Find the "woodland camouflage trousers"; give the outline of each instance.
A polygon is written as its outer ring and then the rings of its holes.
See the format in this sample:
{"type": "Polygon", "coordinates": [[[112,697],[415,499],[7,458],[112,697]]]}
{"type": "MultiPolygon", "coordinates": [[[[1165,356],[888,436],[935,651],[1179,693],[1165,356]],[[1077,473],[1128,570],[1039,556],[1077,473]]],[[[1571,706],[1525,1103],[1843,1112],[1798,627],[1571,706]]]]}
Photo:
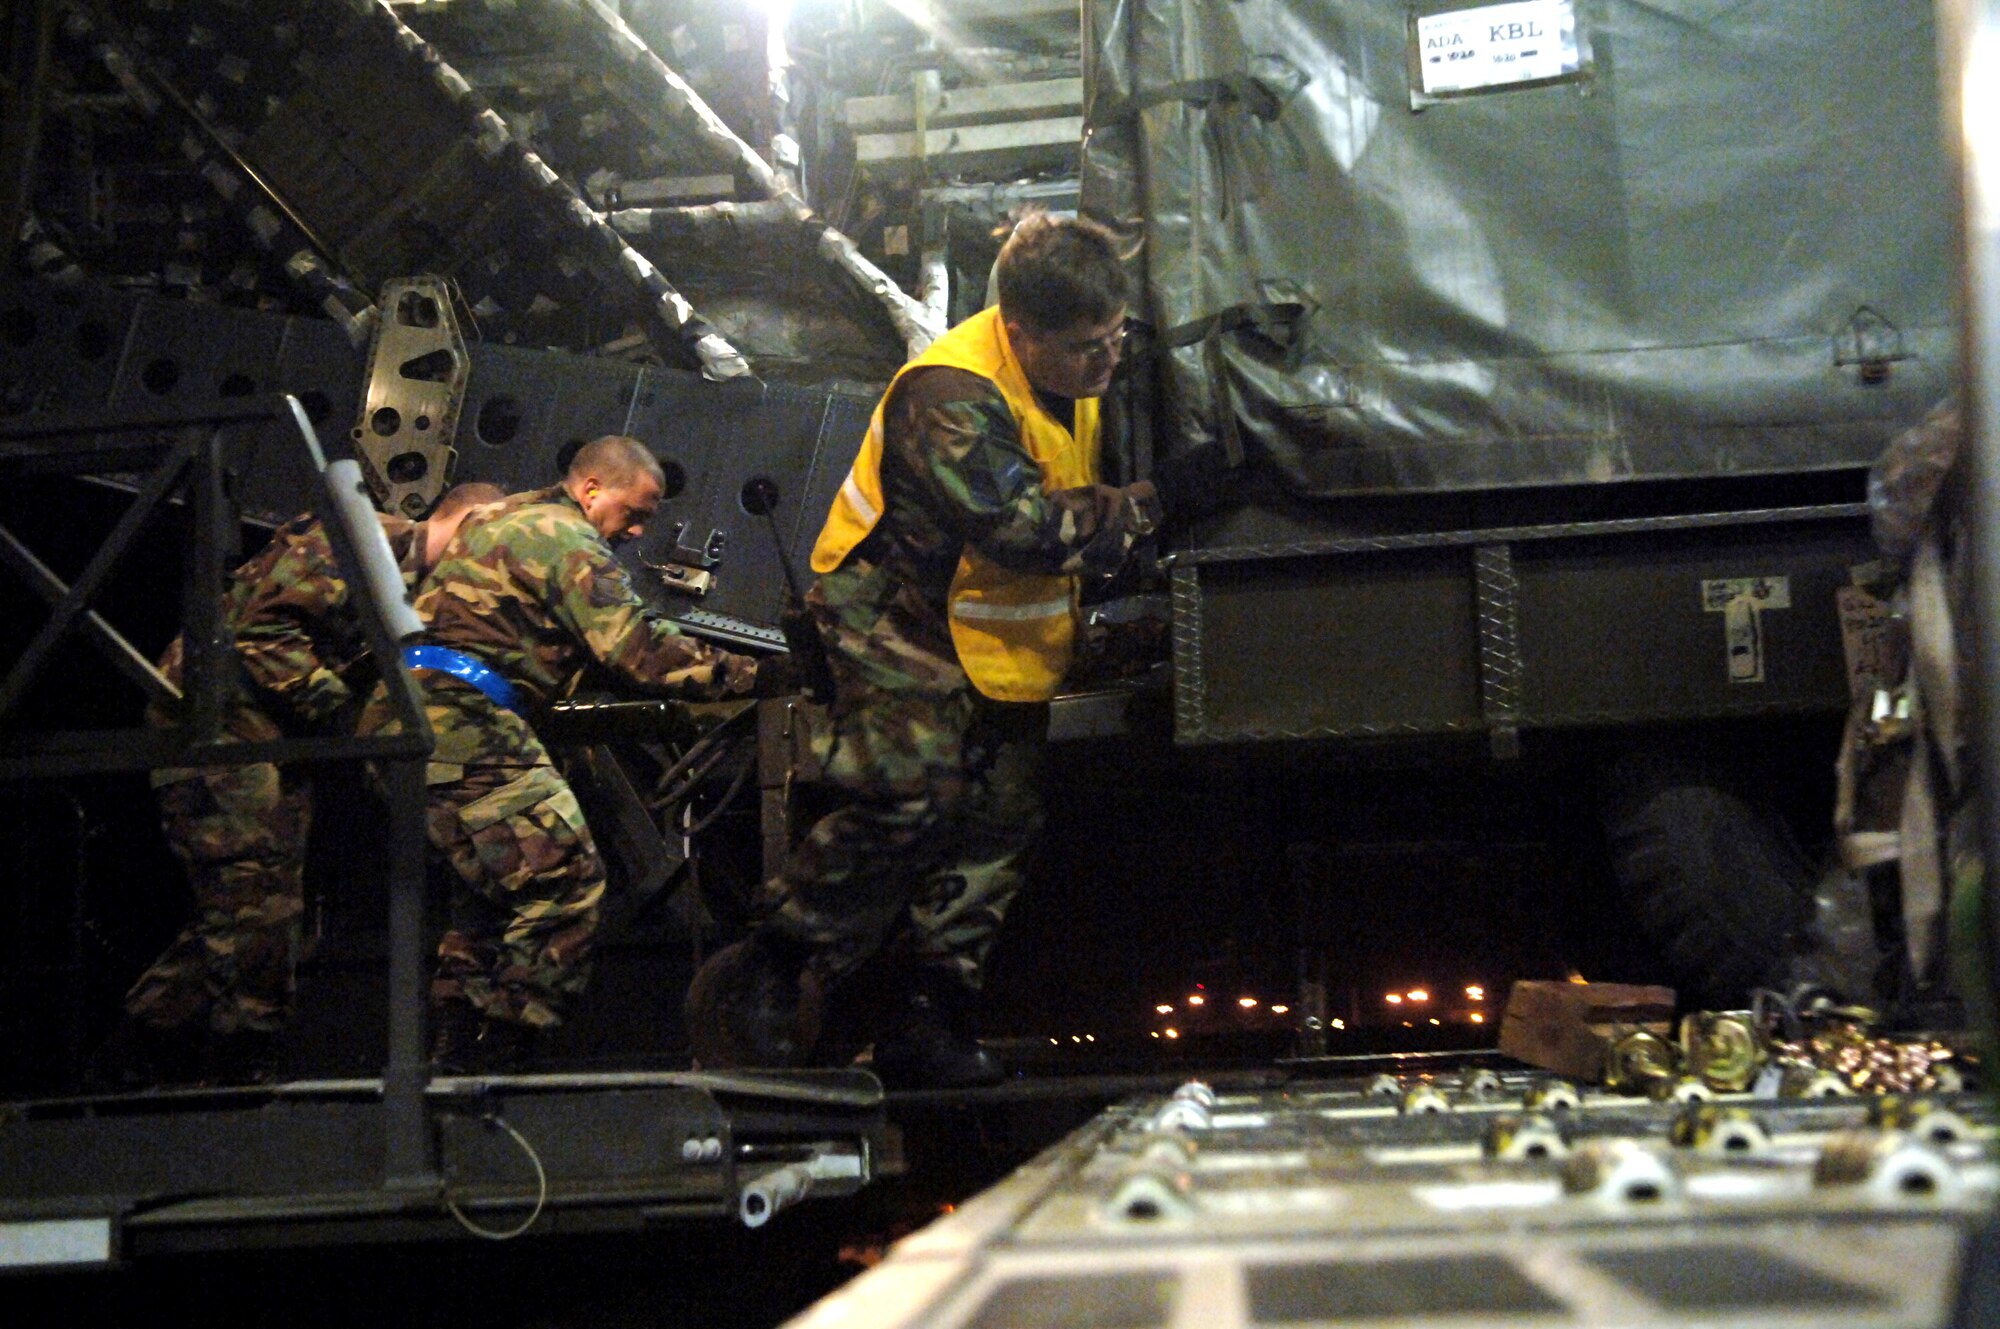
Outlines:
{"type": "Polygon", "coordinates": [[[953,689],[895,689],[872,686],[834,659],[839,681],[818,790],[834,803],[793,849],[783,870],[764,886],[765,927],[814,951],[816,962],[832,976],[848,972],[888,945],[922,967],[946,971],[967,989],[981,986],[983,964],[1011,903],[1025,882],[1025,862],[1045,823],[1037,778],[1046,740],[1048,705],[998,703],[980,696],[968,685],[953,689]]]}
{"type": "Polygon", "coordinates": [[[421,674],[427,716],[438,740],[427,769],[426,829],[430,842],[448,861],[457,879],[432,989],[433,1002],[464,1001],[493,1019],[544,1027],[561,1023],[565,1005],[585,987],[605,890],[605,870],[576,798],[525,721],[467,686],[421,674]]]}
{"type": "MultiPolygon", "coordinates": [[[[195,904],[193,918],[125,996],[126,1012],[142,1023],[158,1029],[210,1030],[218,1034],[282,1030],[291,1011],[304,910],[303,866],[313,804],[303,774],[269,763],[162,769],[152,775],[167,841],[186,869],[195,904]]],[[[280,727],[258,709],[239,702],[224,718],[227,736],[246,743],[282,738],[280,727]]]]}

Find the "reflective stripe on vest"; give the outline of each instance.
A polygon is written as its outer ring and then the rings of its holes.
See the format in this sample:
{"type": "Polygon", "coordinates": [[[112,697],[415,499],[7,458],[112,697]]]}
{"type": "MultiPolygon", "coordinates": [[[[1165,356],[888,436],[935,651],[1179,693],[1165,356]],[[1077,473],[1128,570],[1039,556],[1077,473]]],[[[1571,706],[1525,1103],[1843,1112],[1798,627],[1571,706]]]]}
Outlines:
{"type": "MultiPolygon", "coordinates": [[[[950,627],[959,660],[980,693],[1004,701],[1041,701],[1052,697],[1071,659],[1075,628],[1076,578],[1016,572],[999,566],[968,546],[963,550],[950,592],[950,627]]],[[[997,308],[990,308],[958,325],[899,371],[896,379],[918,367],[948,366],[974,373],[996,385],[1019,426],[1022,445],[1040,467],[1042,488],[1053,491],[1096,483],[1099,405],[1095,398],[1076,401],[1074,434],[1042,409],[1011,349],[997,308]]],[[[884,406],[892,392],[886,392],[874,412],[857,457],[834,500],[812,554],[812,568],[822,574],[834,571],[879,520],[884,503],[880,475],[884,406]]]]}
{"type": "Polygon", "coordinates": [[[964,600],[953,603],[950,607],[951,614],[956,618],[1018,621],[1067,614],[1072,606],[1071,600],[1066,596],[1060,599],[1028,604],[1004,605],[982,601],[964,600]]]}
{"type": "Polygon", "coordinates": [[[870,501],[861,490],[854,472],[851,468],[839,492],[855,509],[865,523],[871,528],[880,515],[879,505],[870,501]]]}

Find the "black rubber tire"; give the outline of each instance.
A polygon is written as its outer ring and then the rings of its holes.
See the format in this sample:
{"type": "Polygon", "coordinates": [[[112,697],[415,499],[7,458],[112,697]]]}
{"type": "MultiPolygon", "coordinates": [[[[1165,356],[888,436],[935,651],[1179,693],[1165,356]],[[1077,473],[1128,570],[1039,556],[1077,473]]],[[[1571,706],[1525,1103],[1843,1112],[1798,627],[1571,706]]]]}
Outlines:
{"type": "Polygon", "coordinates": [[[1751,989],[1780,982],[1789,944],[1810,910],[1814,866],[1781,818],[1749,801],[1701,763],[1636,753],[1610,763],[1602,784],[1602,819],[1613,876],[1647,937],[1660,953],[1684,1009],[1736,1009],[1746,1006],[1751,989]]]}

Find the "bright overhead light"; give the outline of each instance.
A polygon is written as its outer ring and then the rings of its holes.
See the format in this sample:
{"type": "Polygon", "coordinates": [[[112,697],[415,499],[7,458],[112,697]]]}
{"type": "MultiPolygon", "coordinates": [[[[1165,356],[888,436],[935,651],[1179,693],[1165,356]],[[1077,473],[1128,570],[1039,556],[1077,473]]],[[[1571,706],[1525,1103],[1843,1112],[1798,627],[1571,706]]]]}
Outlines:
{"type": "Polygon", "coordinates": [[[1485,992],[1482,986],[1476,985],[1470,985],[1465,988],[1465,996],[1471,1001],[1480,1001],[1484,999],[1485,992]]]}
{"type": "Polygon", "coordinates": [[[1390,993],[1385,996],[1385,1000],[1388,1004],[1395,1005],[1401,1005],[1404,999],[1400,993],[1390,993]]]}
{"type": "Polygon", "coordinates": [[[1238,999],[1238,1005],[1242,1008],[1247,1010],[1255,1007],[1259,1004],[1258,999],[1252,996],[1243,996],[1238,999]]]}
{"type": "Polygon", "coordinates": [[[1205,1003],[1205,999],[1202,995],[1198,994],[1191,994],[1187,999],[1188,1006],[1200,1006],[1205,1003]]]}
{"type": "Polygon", "coordinates": [[[1440,1020],[1435,1017],[1429,1019],[1429,1024],[1435,1026],[1440,1025],[1440,1020]]]}
{"type": "Polygon", "coordinates": [[[1343,1031],[1346,1027],[1344,1020],[1340,1018],[1334,1018],[1329,1023],[1330,1028],[1343,1031]]]}
{"type": "Polygon", "coordinates": [[[1285,1004],[1273,1004],[1268,1009],[1274,1014],[1285,1014],[1289,1012],[1289,1006],[1285,1004]]]}
{"type": "Polygon", "coordinates": [[[1164,1031],[1165,1037],[1169,1039],[1177,1039],[1180,1035],[1178,1030],[1174,1028],[1169,1028],[1164,1031]]]}
{"type": "Polygon", "coordinates": [[[1425,1002],[1429,1000],[1430,995],[1427,990],[1421,988],[1410,990],[1407,995],[1408,999],[1412,1002],[1419,1003],[1425,1002]]]}
{"type": "Polygon", "coordinates": [[[1483,1013],[1479,1012],[1471,1012],[1468,1018],[1471,1023],[1483,1023],[1485,1018],[1483,1013]]]}
{"type": "Polygon", "coordinates": [[[1174,1009],[1173,1004],[1163,1003],[1156,1006],[1156,1012],[1160,1014],[1170,1014],[1174,1009]]]}

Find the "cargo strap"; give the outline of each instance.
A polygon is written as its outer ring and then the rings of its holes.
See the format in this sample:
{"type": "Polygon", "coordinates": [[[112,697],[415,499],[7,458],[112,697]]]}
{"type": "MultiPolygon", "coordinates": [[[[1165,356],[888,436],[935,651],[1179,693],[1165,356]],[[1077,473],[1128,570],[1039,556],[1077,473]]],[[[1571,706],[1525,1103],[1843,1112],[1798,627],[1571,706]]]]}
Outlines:
{"type": "Polygon", "coordinates": [[[453,649],[434,645],[417,645],[403,647],[402,660],[408,667],[426,669],[451,675],[477,689],[502,708],[519,713],[521,708],[517,691],[506,678],[475,657],[453,649]]]}
{"type": "Polygon", "coordinates": [[[1091,118],[1088,128],[1099,128],[1137,118],[1147,108],[1174,101],[1183,101],[1197,107],[1239,105],[1250,114],[1266,121],[1275,120],[1282,110],[1285,98],[1268,83],[1246,72],[1239,72],[1221,76],[1179,82],[1140,92],[1112,104],[1091,118]]]}
{"type": "Polygon", "coordinates": [[[1905,789],[1899,831],[1903,910],[1910,962],[1920,979],[1929,970],[1945,904],[1943,839],[1940,812],[1940,778],[1955,798],[1958,786],[1960,729],[1956,650],[1944,561],[1934,529],[1921,540],[1911,567],[1908,589],[1911,639],[1910,678],[1916,701],[1916,735],[1909,781],[1905,789]]]}
{"type": "MultiPolygon", "coordinates": [[[[1183,102],[1199,110],[1237,108],[1266,123],[1275,121],[1290,98],[1304,83],[1304,75],[1295,70],[1282,85],[1246,72],[1185,81],[1135,93],[1130,97],[1112,103],[1087,121],[1087,130],[1136,121],[1147,108],[1171,102],[1183,102]]],[[[1231,157],[1221,133],[1222,118],[1207,117],[1202,130],[1209,139],[1220,177],[1219,216],[1226,221],[1237,193],[1231,157]]]]}
{"type": "Polygon", "coordinates": [[[1298,301],[1275,301],[1237,304],[1166,330],[1159,335],[1158,342],[1161,349],[1172,349],[1194,344],[1222,334],[1251,328],[1281,347],[1290,347],[1297,326],[1309,311],[1305,303],[1298,301]]]}
{"type": "Polygon", "coordinates": [[[1222,353],[1222,335],[1248,328],[1256,331],[1280,347],[1291,348],[1297,327],[1309,311],[1303,302],[1288,301],[1237,304],[1164,331],[1158,338],[1159,351],[1201,344],[1204,373],[1218,397],[1215,410],[1217,431],[1231,467],[1243,465],[1245,454],[1226,365],[1222,353]]]}
{"type": "Polygon", "coordinates": [[[1957,653],[1943,558],[1935,531],[1923,535],[1908,574],[1910,658],[1901,688],[1858,698],[1851,710],[1837,766],[1835,827],[1843,864],[1855,872],[1890,862],[1897,864],[1907,953],[1914,975],[1927,978],[1937,958],[1947,900],[1944,836],[1947,806],[1961,797],[1961,702],[1955,665],[1957,653]],[[1889,785],[1867,809],[1864,785],[1876,774],[1889,785]],[[1898,794],[1892,810],[1884,794],[1898,794]]]}

